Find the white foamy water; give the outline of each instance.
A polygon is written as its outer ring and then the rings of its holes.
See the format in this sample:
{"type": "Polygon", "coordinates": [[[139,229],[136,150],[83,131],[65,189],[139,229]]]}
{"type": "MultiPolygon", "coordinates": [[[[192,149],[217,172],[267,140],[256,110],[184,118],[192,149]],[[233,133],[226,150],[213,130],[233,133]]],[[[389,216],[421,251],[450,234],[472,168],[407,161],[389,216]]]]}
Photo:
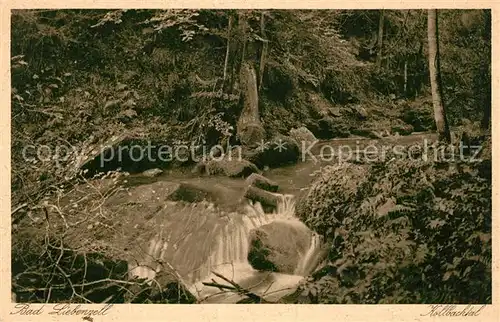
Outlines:
{"type": "MultiPolygon", "coordinates": [[[[191,293],[204,303],[234,303],[245,297],[231,291],[202,284],[206,283],[212,283],[232,287],[231,283],[211,273],[215,272],[234,282],[243,288],[262,297],[267,300],[272,301],[294,291],[299,282],[317,266],[320,256],[321,242],[320,237],[312,233],[309,249],[302,255],[293,275],[270,272],[262,272],[254,269],[248,262],[247,258],[249,250],[250,232],[259,227],[275,221],[283,221],[293,225],[299,225],[306,229],[308,228],[295,216],[295,202],[292,195],[280,195],[281,201],[273,214],[265,213],[260,203],[249,202],[245,209],[246,214],[231,216],[226,224],[215,235],[213,241],[201,241],[206,244],[187,246],[183,253],[175,256],[186,256],[183,267],[197,267],[197,269],[178,276],[188,288],[191,293]],[[197,257],[184,255],[191,253],[204,253],[194,248],[206,247],[210,244],[209,255],[205,261],[197,265],[193,262],[197,257]]],[[[168,242],[160,243],[151,241],[148,254],[161,254],[162,262],[168,262],[169,256],[165,256],[168,248],[168,242]]],[[[145,278],[152,279],[161,267],[146,268],[142,266],[133,270],[131,274],[145,278]]],[[[174,265],[180,261],[176,257],[174,265]]]]}

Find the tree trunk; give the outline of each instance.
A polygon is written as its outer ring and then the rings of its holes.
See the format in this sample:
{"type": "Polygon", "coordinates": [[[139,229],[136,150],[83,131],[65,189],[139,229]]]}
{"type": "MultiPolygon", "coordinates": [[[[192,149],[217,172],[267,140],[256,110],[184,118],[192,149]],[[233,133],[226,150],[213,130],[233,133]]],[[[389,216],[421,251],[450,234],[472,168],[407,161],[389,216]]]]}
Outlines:
{"type": "Polygon", "coordinates": [[[243,64],[245,62],[246,50],[247,28],[247,21],[246,14],[245,10],[239,10],[237,22],[235,26],[233,26],[233,42],[234,52],[233,57],[230,58],[231,64],[231,76],[233,76],[230,85],[231,93],[234,93],[239,87],[236,83],[243,64]]]}
{"type": "Polygon", "coordinates": [[[240,66],[245,62],[246,48],[246,23],[247,25],[245,14],[244,12],[240,12],[239,17],[239,22],[240,32],[242,44],[241,61],[240,66]]]}
{"type": "Polygon", "coordinates": [[[425,67],[423,52],[423,43],[424,42],[420,41],[418,53],[411,55],[410,66],[410,73],[408,90],[409,92],[409,97],[416,98],[420,93],[424,78],[426,66],[425,67]]]}
{"type": "Polygon", "coordinates": [[[488,79],[484,85],[488,88],[485,88],[486,91],[483,103],[483,117],[481,123],[482,129],[489,129],[491,121],[491,9],[484,9],[483,14],[484,14],[485,22],[483,37],[484,42],[485,41],[489,51],[487,66],[484,71],[488,74],[486,75],[480,75],[480,77],[487,77],[488,79]]]}
{"type": "Polygon", "coordinates": [[[442,98],[442,88],[440,70],[438,35],[437,9],[428,9],[428,36],[429,58],[429,70],[433,104],[434,110],[434,116],[437,130],[440,140],[448,142],[451,142],[450,133],[442,98]]]}
{"type": "Polygon", "coordinates": [[[224,65],[223,79],[223,83],[225,83],[227,76],[227,71],[229,59],[230,50],[231,40],[230,42],[231,37],[232,21],[232,16],[229,16],[229,19],[227,31],[227,42],[226,55],[224,65]]]}
{"type": "Polygon", "coordinates": [[[405,97],[408,97],[407,82],[408,84],[408,60],[409,59],[405,58],[404,65],[404,85],[403,92],[405,97]]]}
{"type": "Polygon", "coordinates": [[[229,69],[231,73],[229,88],[231,93],[235,92],[239,86],[237,86],[237,81],[239,80],[238,75],[241,69],[241,67],[244,61],[246,49],[246,20],[245,11],[239,10],[237,14],[237,19],[233,19],[232,34],[232,40],[229,58],[229,69]]]}
{"type": "Polygon", "coordinates": [[[237,124],[237,136],[242,144],[251,147],[258,145],[264,138],[265,134],[264,129],[261,123],[260,118],[258,104],[258,97],[257,82],[255,70],[251,64],[245,61],[240,68],[240,83],[241,93],[243,100],[243,109],[237,124]]]}
{"type": "Polygon", "coordinates": [[[262,43],[262,50],[260,59],[259,70],[258,89],[260,92],[260,90],[262,86],[263,77],[265,66],[268,44],[266,37],[265,30],[265,18],[264,11],[262,11],[261,18],[261,36],[263,40],[262,43]]]}
{"type": "Polygon", "coordinates": [[[380,11],[379,21],[378,38],[378,49],[376,62],[376,66],[379,68],[381,67],[383,48],[383,40],[384,20],[384,11],[382,8],[380,11]]]}

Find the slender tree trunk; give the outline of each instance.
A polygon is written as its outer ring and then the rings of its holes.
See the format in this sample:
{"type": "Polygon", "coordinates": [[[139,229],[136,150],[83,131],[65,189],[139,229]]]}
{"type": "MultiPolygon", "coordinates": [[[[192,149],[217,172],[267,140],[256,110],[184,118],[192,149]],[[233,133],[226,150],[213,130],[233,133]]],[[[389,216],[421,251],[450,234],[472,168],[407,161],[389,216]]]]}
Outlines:
{"type": "Polygon", "coordinates": [[[376,66],[379,68],[381,67],[383,48],[383,41],[384,21],[384,11],[382,8],[380,11],[379,21],[378,36],[378,49],[376,62],[376,66]]]}
{"type": "Polygon", "coordinates": [[[239,75],[241,67],[244,61],[245,54],[246,48],[246,18],[244,10],[237,10],[236,16],[232,20],[232,39],[230,52],[229,59],[229,69],[231,73],[229,88],[231,93],[234,93],[237,88],[238,88],[237,83],[239,80],[239,75]]]}
{"type": "Polygon", "coordinates": [[[483,39],[486,43],[487,48],[489,49],[487,67],[485,71],[488,75],[480,75],[480,77],[486,77],[489,79],[485,83],[486,91],[483,103],[483,117],[481,122],[481,126],[483,129],[487,129],[490,127],[491,119],[491,66],[491,9],[484,9],[483,14],[484,14],[485,24],[484,28],[483,39]]]}
{"type": "Polygon", "coordinates": [[[405,58],[404,65],[404,84],[403,93],[406,98],[408,95],[407,87],[408,79],[408,60],[409,59],[405,58]]]}
{"type": "Polygon", "coordinates": [[[251,147],[257,146],[265,137],[265,132],[260,119],[258,99],[257,79],[255,70],[251,63],[245,61],[240,68],[240,86],[243,104],[243,109],[237,123],[236,133],[239,140],[242,144],[251,147]]]}
{"type": "Polygon", "coordinates": [[[231,73],[230,92],[233,93],[237,88],[236,83],[238,80],[238,75],[243,64],[245,60],[246,52],[246,24],[247,26],[246,18],[244,10],[238,10],[237,15],[237,23],[233,23],[233,41],[231,45],[233,48],[233,54],[230,58],[230,66],[231,73]]]}
{"type": "Polygon", "coordinates": [[[245,62],[246,50],[246,24],[247,23],[246,20],[245,14],[244,12],[240,12],[239,21],[239,25],[241,29],[241,34],[242,40],[241,38],[242,44],[241,61],[240,66],[245,62]]]}
{"type": "Polygon", "coordinates": [[[412,86],[411,90],[411,94],[413,98],[417,97],[420,94],[422,85],[424,80],[425,68],[423,50],[423,41],[420,41],[419,50],[416,56],[413,61],[415,66],[412,73],[411,82],[412,86]]]}
{"type": "Polygon", "coordinates": [[[438,35],[437,9],[428,9],[428,36],[429,58],[429,70],[431,87],[434,110],[434,116],[437,130],[440,140],[448,142],[451,142],[450,133],[442,98],[442,88],[440,70],[438,35]]]}
{"type": "Polygon", "coordinates": [[[227,44],[225,60],[224,65],[223,84],[225,83],[227,76],[227,71],[229,59],[230,50],[231,40],[230,42],[231,37],[232,21],[232,16],[229,16],[229,19],[227,31],[227,44]]]}
{"type": "Polygon", "coordinates": [[[260,60],[259,69],[258,90],[260,91],[262,84],[265,67],[267,51],[268,49],[268,43],[266,38],[265,29],[265,16],[264,11],[262,11],[261,16],[261,36],[263,40],[262,46],[262,50],[260,60]]]}

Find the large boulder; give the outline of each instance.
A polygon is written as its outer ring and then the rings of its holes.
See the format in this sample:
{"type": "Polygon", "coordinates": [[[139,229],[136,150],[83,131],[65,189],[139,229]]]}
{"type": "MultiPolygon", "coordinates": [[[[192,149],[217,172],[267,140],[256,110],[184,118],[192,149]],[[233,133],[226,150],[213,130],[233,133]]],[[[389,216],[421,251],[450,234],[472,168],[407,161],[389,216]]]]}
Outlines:
{"type": "Polygon", "coordinates": [[[224,175],[230,177],[247,177],[253,173],[260,172],[256,165],[249,161],[239,158],[227,157],[221,158],[223,159],[218,158],[205,161],[201,161],[196,165],[192,171],[194,173],[210,175],[224,175]]]}
{"type": "Polygon", "coordinates": [[[313,128],[313,130],[317,138],[323,139],[338,138],[348,137],[350,134],[350,130],[348,124],[345,124],[342,120],[328,116],[324,116],[326,117],[321,118],[313,128]]]}
{"type": "Polygon", "coordinates": [[[282,195],[273,193],[253,186],[248,186],[244,193],[244,197],[248,199],[253,201],[258,202],[263,206],[264,210],[269,212],[277,209],[281,201],[282,203],[282,195]]]}
{"type": "Polygon", "coordinates": [[[253,149],[246,148],[242,149],[242,154],[243,158],[250,161],[260,168],[267,166],[272,167],[276,167],[284,165],[296,163],[300,157],[300,148],[296,140],[290,137],[282,135],[278,135],[264,145],[253,149]]]}
{"type": "Polygon", "coordinates": [[[275,221],[260,227],[251,231],[250,236],[250,247],[248,255],[248,260],[252,267],[258,270],[271,271],[279,272],[289,274],[294,274],[301,260],[311,246],[312,232],[304,224],[298,221],[275,221]]]}
{"type": "Polygon", "coordinates": [[[359,105],[358,105],[354,107],[353,110],[355,113],[358,119],[362,120],[366,120],[369,116],[369,115],[365,108],[359,105]]]}
{"type": "Polygon", "coordinates": [[[246,184],[250,186],[254,186],[258,188],[272,192],[277,192],[279,187],[277,183],[259,174],[255,173],[252,173],[246,180],[246,184]]]}

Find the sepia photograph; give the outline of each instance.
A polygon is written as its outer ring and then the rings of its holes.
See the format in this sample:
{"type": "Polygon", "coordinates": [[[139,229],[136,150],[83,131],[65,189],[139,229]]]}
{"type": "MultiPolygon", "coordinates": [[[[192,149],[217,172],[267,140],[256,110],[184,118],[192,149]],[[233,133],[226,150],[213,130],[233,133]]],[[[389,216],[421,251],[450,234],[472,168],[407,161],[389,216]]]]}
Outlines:
{"type": "MultiPolygon", "coordinates": [[[[426,304],[426,317],[477,316],[492,300],[492,31],[491,9],[16,9],[10,10],[10,224],[11,303],[56,304],[51,309],[65,315],[72,304],[100,304],[103,312],[116,304],[426,304]]],[[[21,313],[29,307],[20,305],[10,313],[21,313]]]]}

